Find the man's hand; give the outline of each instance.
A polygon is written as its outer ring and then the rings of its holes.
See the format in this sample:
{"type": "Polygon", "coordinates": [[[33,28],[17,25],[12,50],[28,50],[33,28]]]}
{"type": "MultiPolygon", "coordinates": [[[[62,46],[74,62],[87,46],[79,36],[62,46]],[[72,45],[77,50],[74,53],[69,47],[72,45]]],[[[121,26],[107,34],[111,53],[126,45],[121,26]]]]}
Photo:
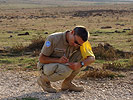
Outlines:
{"type": "Polygon", "coordinates": [[[82,65],[78,62],[74,62],[76,63],[67,63],[69,64],[69,68],[71,68],[73,70],[78,70],[81,66],[82,65]]]}
{"type": "Polygon", "coordinates": [[[68,63],[69,59],[67,57],[63,56],[59,59],[59,63],[68,63]]]}

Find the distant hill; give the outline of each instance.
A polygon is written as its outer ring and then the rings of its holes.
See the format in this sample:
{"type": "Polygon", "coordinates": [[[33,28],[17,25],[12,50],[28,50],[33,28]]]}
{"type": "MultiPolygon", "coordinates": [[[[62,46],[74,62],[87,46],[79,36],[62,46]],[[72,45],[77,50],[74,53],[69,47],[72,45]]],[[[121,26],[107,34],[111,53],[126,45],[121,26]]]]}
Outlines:
{"type": "Polygon", "coordinates": [[[102,2],[117,2],[122,1],[120,2],[125,1],[123,2],[128,1],[133,1],[133,0],[79,0],[82,1],[89,1],[102,2]]]}
{"type": "Polygon", "coordinates": [[[58,3],[63,2],[67,2],[65,3],[70,2],[79,2],[77,1],[83,2],[87,1],[92,2],[120,2],[124,1],[122,2],[128,1],[129,3],[129,1],[133,2],[133,0],[0,0],[1,3],[25,3],[38,4],[47,3],[51,3],[51,2],[55,3],[60,2],[58,3]]]}
{"type": "Polygon", "coordinates": [[[23,7],[34,7],[32,6],[37,7],[52,6],[76,6],[85,5],[100,4],[104,4],[110,2],[114,3],[116,2],[120,2],[118,3],[123,2],[133,2],[133,0],[0,0],[0,6],[3,5],[9,6],[7,7],[14,5],[12,6],[23,7]]]}

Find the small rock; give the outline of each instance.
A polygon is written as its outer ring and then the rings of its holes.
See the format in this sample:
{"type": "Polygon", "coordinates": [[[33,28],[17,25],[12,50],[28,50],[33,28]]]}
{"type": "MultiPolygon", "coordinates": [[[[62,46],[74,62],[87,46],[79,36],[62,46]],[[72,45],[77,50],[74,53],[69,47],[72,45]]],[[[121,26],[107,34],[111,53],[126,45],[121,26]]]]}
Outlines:
{"type": "Polygon", "coordinates": [[[44,34],[48,34],[48,32],[44,32],[44,34]]]}
{"type": "Polygon", "coordinates": [[[26,32],[25,35],[29,35],[29,32],[26,32]]]}
{"type": "Polygon", "coordinates": [[[29,32],[24,32],[26,33],[18,34],[18,36],[26,35],[29,35],[29,32]]]}
{"type": "Polygon", "coordinates": [[[104,26],[106,27],[101,27],[101,29],[105,29],[112,28],[111,26],[104,26]]]}
{"type": "Polygon", "coordinates": [[[132,30],[128,28],[129,29],[122,29],[125,30],[132,30]]]}
{"type": "Polygon", "coordinates": [[[124,33],[127,32],[123,30],[122,32],[124,33]]]}
{"type": "Polygon", "coordinates": [[[122,33],[120,31],[116,30],[115,33],[122,33]]]}
{"type": "Polygon", "coordinates": [[[9,38],[13,37],[11,34],[9,38]]]}
{"type": "Polygon", "coordinates": [[[7,31],[7,33],[14,33],[11,31],[7,31]]]}
{"type": "Polygon", "coordinates": [[[123,24],[119,25],[122,26],[126,26],[123,24]]]}
{"type": "Polygon", "coordinates": [[[129,39],[125,42],[131,42],[133,40],[129,39]]]}

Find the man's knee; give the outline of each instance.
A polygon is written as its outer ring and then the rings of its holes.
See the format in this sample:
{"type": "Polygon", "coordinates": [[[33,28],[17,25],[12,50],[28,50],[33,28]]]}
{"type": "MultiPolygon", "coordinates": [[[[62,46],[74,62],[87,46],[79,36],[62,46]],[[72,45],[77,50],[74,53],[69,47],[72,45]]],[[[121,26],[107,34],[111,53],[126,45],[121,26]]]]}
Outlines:
{"type": "Polygon", "coordinates": [[[71,72],[72,74],[72,69],[69,68],[69,67],[62,64],[56,63],[52,63],[54,64],[48,64],[44,65],[43,71],[45,75],[46,75],[49,80],[50,81],[54,82],[57,81],[67,78],[69,75],[70,77],[71,72]]]}

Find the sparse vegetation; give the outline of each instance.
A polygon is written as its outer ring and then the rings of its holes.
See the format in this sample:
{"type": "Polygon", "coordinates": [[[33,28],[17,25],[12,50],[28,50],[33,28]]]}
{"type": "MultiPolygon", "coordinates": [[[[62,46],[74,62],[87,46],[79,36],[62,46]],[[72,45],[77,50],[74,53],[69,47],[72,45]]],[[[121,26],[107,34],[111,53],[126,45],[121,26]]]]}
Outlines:
{"type": "Polygon", "coordinates": [[[20,44],[18,44],[14,46],[11,48],[11,52],[16,53],[21,53],[25,51],[25,48],[21,42],[20,44]]]}
{"type": "Polygon", "coordinates": [[[45,42],[45,38],[41,37],[43,36],[39,36],[37,37],[36,37],[31,40],[31,44],[29,44],[29,47],[28,45],[27,50],[33,51],[36,50],[40,50],[45,42]]]}
{"type": "Polygon", "coordinates": [[[133,35],[133,30],[132,30],[128,32],[128,35],[133,35]]]}
{"type": "MultiPolygon", "coordinates": [[[[36,70],[36,64],[38,60],[38,56],[47,36],[48,35],[54,32],[64,31],[70,29],[70,30],[77,25],[82,25],[86,26],[88,30],[91,34],[90,41],[92,45],[93,49],[95,55],[97,60],[95,64],[100,64],[111,61],[113,64],[107,63],[106,69],[117,67],[118,66],[123,67],[123,64],[116,63],[111,60],[128,59],[132,56],[132,37],[133,39],[132,30],[132,14],[133,16],[132,9],[132,4],[122,5],[118,4],[112,8],[112,5],[95,5],[95,7],[91,5],[87,6],[83,6],[67,7],[51,7],[53,8],[47,7],[43,8],[40,5],[40,8],[35,8],[38,6],[33,5],[32,9],[28,9],[27,5],[23,8],[17,6],[13,9],[7,9],[5,5],[0,12],[0,36],[1,34],[0,41],[0,45],[2,48],[0,55],[0,65],[9,70],[13,70],[17,69],[24,70],[36,70]],[[25,33],[29,33],[26,36],[25,33]],[[114,67],[111,66],[116,66],[114,67]]],[[[105,71],[101,72],[97,71],[92,71],[90,77],[97,77],[98,74],[102,73],[101,76],[106,73],[110,74],[112,72],[105,71]]],[[[102,77],[108,77],[107,74],[102,77]]]]}
{"type": "Polygon", "coordinates": [[[113,72],[109,70],[94,70],[92,71],[88,71],[84,73],[84,74],[80,76],[81,79],[85,79],[85,80],[89,78],[109,78],[113,79],[113,78],[117,77],[121,76],[119,77],[124,76],[115,72],[113,72]]]}
{"type": "Polygon", "coordinates": [[[97,47],[93,47],[93,51],[96,57],[96,59],[113,60],[114,60],[122,58],[129,58],[133,56],[133,53],[131,52],[124,52],[114,48],[114,47],[107,43],[103,44],[105,45],[101,44],[97,44],[99,45],[97,47]]]}
{"type": "MultiPolygon", "coordinates": [[[[46,99],[65,100],[92,99],[98,99],[103,100],[108,98],[117,100],[117,99],[121,100],[130,99],[133,97],[131,94],[132,90],[133,62],[133,25],[133,6],[132,1],[128,2],[111,2],[107,4],[107,0],[101,0],[106,2],[90,2],[86,0],[4,0],[2,1],[0,0],[0,67],[1,85],[2,87],[0,91],[1,96],[0,99],[33,100],[46,99]],[[77,25],[82,25],[87,28],[91,35],[89,39],[96,57],[96,61],[88,67],[80,71],[80,72],[77,76],[78,79],[80,78],[82,80],[74,80],[78,84],[83,86],[86,91],[79,93],[71,92],[73,93],[62,92],[55,94],[43,93],[37,86],[35,82],[39,74],[37,68],[38,56],[47,36],[52,33],[62,31],[71,30],[77,25]]],[[[51,85],[56,87],[60,86],[60,82],[51,85]]]]}
{"type": "Polygon", "coordinates": [[[27,46],[23,46],[22,42],[21,44],[17,44],[17,45],[12,47],[10,50],[12,53],[20,53],[29,52],[27,51],[32,52],[33,57],[35,54],[35,56],[38,55],[42,47],[45,42],[45,38],[43,38],[40,36],[38,37],[36,37],[32,39],[30,44],[27,46]]]}
{"type": "Polygon", "coordinates": [[[104,63],[103,65],[104,70],[105,69],[109,69],[113,71],[126,71],[131,70],[129,71],[133,70],[133,57],[131,57],[131,58],[126,60],[120,61],[121,60],[112,62],[104,63]]]}

